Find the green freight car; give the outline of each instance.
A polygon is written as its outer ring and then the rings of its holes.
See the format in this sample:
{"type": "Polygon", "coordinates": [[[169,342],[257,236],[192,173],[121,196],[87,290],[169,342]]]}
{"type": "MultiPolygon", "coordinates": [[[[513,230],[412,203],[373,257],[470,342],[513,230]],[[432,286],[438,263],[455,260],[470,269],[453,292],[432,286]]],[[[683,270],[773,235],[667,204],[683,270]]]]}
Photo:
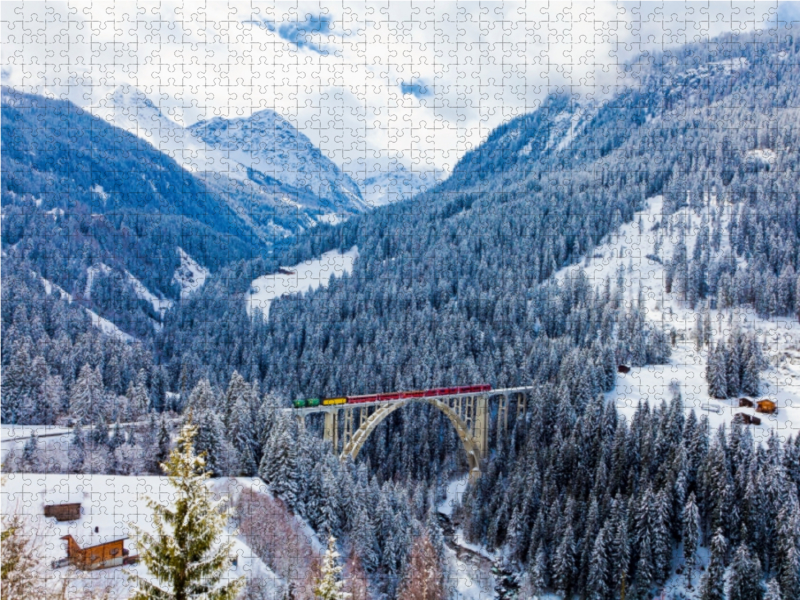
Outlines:
{"type": "Polygon", "coordinates": [[[298,399],[293,402],[294,407],[297,408],[316,407],[320,405],[320,398],[310,398],[308,399],[298,399]]]}

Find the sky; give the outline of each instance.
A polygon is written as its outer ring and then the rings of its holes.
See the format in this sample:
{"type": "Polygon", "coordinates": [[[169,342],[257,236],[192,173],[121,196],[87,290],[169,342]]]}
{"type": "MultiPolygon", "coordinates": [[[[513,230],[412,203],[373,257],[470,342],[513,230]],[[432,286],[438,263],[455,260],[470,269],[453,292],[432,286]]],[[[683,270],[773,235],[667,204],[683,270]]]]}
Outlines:
{"type": "Polygon", "coordinates": [[[290,121],[338,165],[359,180],[397,160],[412,170],[449,172],[464,153],[484,141],[492,129],[518,115],[535,110],[549,92],[571,92],[585,99],[600,99],[627,83],[619,67],[641,55],[729,32],[748,32],[782,19],[800,18],[799,2],[552,2],[365,2],[27,2],[2,2],[2,81],[21,90],[65,98],[87,108],[102,106],[106,97],[120,84],[134,85],[174,121],[184,125],[218,116],[232,118],[271,108],[290,121]]]}

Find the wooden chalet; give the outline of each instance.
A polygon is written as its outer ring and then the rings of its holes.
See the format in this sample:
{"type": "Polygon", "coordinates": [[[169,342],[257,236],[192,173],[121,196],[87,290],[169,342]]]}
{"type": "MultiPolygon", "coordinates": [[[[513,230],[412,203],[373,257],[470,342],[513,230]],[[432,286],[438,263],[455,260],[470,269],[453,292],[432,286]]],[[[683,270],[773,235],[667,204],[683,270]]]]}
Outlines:
{"type": "Polygon", "coordinates": [[[768,414],[775,414],[778,412],[778,408],[776,402],[772,400],[768,399],[764,399],[756,402],[756,412],[768,414]]]}
{"type": "Polygon", "coordinates": [[[74,503],[52,504],[44,505],[44,517],[54,517],[58,522],[78,520],[81,515],[81,502],[74,503]]]}
{"type": "Polygon", "coordinates": [[[67,535],[60,538],[67,542],[67,558],[57,562],[54,566],[62,566],[70,564],[81,570],[93,570],[114,567],[132,563],[138,561],[138,555],[130,558],[128,550],[124,548],[124,542],[128,537],[111,539],[83,548],[79,545],[71,535],[67,535]]]}

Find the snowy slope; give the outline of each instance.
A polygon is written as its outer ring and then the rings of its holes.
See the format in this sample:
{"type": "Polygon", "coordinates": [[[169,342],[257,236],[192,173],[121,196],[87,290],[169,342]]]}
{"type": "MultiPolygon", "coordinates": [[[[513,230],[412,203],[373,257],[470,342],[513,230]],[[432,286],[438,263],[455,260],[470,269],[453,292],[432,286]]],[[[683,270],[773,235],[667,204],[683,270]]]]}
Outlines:
{"type": "MultiPolygon", "coordinates": [[[[660,196],[646,200],[646,208],[594,250],[592,257],[580,264],[563,269],[555,276],[562,280],[583,269],[597,287],[608,277],[614,285],[622,269],[626,301],[636,302],[641,287],[649,321],[660,325],[666,331],[675,329],[678,340],[669,364],[634,368],[627,374],[619,376],[616,388],[607,395],[630,418],[639,401],[657,403],[670,398],[668,387],[673,379],[680,383],[687,410],[707,413],[712,427],[731,422],[733,415],[740,412],[754,414],[752,409],[739,409],[737,400],[718,401],[709,397],[704,375],[708,350],[697,351],[691,338],[698,319],[702,318],[702,312],[688,307],[672,293],[666,294],[664,262],[668,261],[678,240],[677,225],[681,222],[686,229],[686,238],[692,240],[697,234],[704,215],[685,208],[673,215],[662,215],[663,200],[660,196]]],[[[800,324],[792,318],[763,319],[748,307],[710,311],[714,341],[726,337],[736,325],[743,331],[755,332],[771,365],[762,375],[762,395],[778,400],[778,415],[760,415],[763,425],[753,428],[757,439],[765,437],[772,428],[778,432],[794,430],[800,421],[800,324]]],[[[721,212],[723,231],[735,207],[712,198],[703,209],[707,216],[712,211],[721,212]]],[[[722,253],[730,248],[726,232],[721,242],[722,253]]]]}
{"type": "Polygon", "coordinates": [[[150,303],[155,311],[163,317],[164,314],[173,304],[172,300],[167,299],[153,293],[133,275],[126,270],[125,273],[127,279],[133,288],[138,298],[142,299],[150,303]]]}
{"type": "MultiPolygon", "coordinates": [[[[84,307],[84,309],[91,319],[93,325],[105,333],[126,342],[130,342],[136,340],[132,336],[119,329],[115,324],[99,315],[93,311],[84,307]]],[[[62,298],[67,300],[69,303],[73,303],[73,297],[59,286],[40,276],[39,277],[45,287],[45,292],[49,295],[55,292],[62,298]]]]}
{"type": "Polygon", "coordinates": [[[181,298],[187,298],[196,290],[203,286],[210,273],[210,271],[198,263],[180,247],[177,248],[181,261],[181,266],[174,272],[173,281],[181,287],[181,298]]]}
{"type": "MultiPolygon", "coordinates": [[[[152,532],[150,511],[143,502],[144,496],[149,495],[162,502],[169,499],[170,487],[166,477],[148,476],[134,477],[101,475],[24,474],[6,474],[2,492],[2,511],[4,515],[16,513],[29,517],[34,526],[38,526],[37,537],[42,555],[49,562],[66,556],[65,542],[59,539],[68,533],[83,547],[109,540],[126,537],[125,546],[132,556],[137,553],[130,524],[134,523],[146,531],[152,532]],[[67,502],[82,502],[82,514],[80,520],[69,522],[57,522],[54,518],[43,518],[43,504],[67,502]]],[[[131,567],[105,569],[88,573],[84,578],[71,582],[72,589],[111,587],[113,598],[127,598],[130,592],[130,586],[124,570],[144,575],[147,569],[140,563],[131,567]]],[[[232,578],[257,574],[276,584],[278,579],[236,534],[232,527],[228,531],[234,542],[234,552],[238,559],[238,565],[230,568],[226,576],[232,578]]],[[[208,484],[215,492],[232,497],[240,485],[234,480],[209,480],[208,484]]],[[[71,569],[67,567],[48,571],[55,581],[75,577],[71,569]]]]}
{"type": "Polygon", "coordinates": [[[247,304],[246,309],[248,315],[252,315],[254,310],[260,310],[263,314],[265,319],[269,319],[269,310],[272,301],[285,295],[303,293],[321,287],[327,286],[333,274],[340,277],[345,273],[352,272],[353,263],[358,257],[358,248],[354,247],[343,253],[335,250],[327,252],[318,258],[288,267],[283,267],[281,272],[260,277],[252,282],[249,295],[246,299],[247,304]]]}
{"type": "Polygon", "coordinates": [[[111,268],[103,263],[100,263],[87,268],[87,280],[84,292],[84,298],[89,299],[91,298],[91,293],[95,279],[98,274],[106,275],[111,272],[111,268]]]}

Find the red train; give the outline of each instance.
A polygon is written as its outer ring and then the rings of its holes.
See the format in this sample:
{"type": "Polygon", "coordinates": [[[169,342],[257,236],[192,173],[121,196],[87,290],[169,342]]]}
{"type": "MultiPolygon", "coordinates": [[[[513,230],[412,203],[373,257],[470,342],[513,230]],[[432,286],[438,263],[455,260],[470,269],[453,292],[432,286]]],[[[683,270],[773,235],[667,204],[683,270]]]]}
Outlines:
{"type": "Polygon", "coordinates": [[[438,388],[426,390],[396,392],[377,394],[372,394],[357,396],[351,396],[347,397],[347,404],[353,404],[386,401],[413,398],[419,398],[443,396],[461,394],[483,392],[491,390],[491,385],[480,384],[478,385],[462,386],[443,388],[438,388]]]}
{"type": "Polygon", "coordinates": [[[319,399],[320,398],[298,399],[293,402],[295,408],[315,407],[321,405],[331,405],[354,404],[377,402],[405,399],[433,397],[491,391],[491,386],[486,384],[477,385],[461,386],[424,390],[395,392],[354,396],[319,399]]]}

